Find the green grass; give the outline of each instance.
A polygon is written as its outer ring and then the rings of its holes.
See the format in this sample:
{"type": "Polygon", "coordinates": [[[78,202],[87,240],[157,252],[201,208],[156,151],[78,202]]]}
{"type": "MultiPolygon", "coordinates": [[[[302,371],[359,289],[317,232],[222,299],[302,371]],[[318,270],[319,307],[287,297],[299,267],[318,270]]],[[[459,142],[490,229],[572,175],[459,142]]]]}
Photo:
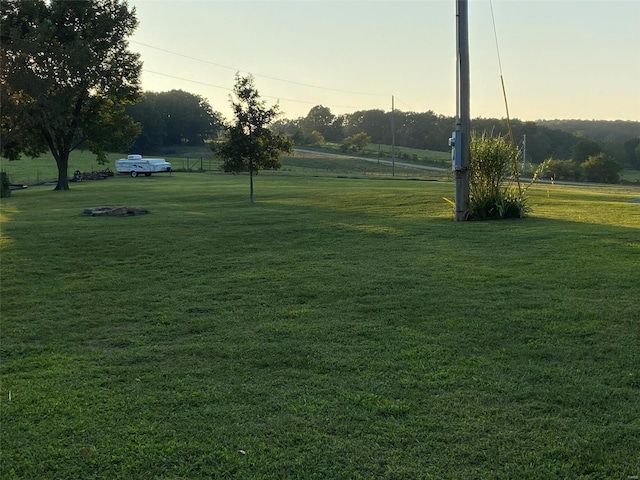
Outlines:
{"type": "MultiPolygon", "coordinates": [[[[451,152],[446,152],[418,149],[396,146],[395,151],[396,161],[428,166],[450,167],[451,163],[451,152]]],[[[392,155],[392,149],[391,145],[375,144],[369,144],[361,154],[351,152],[347,152],[348,155],[362,156],[390,160],[392,155]]],[[[303,146],[301,148],[333,153],[343,154],[339,143],[327,143],[320,146],[316,145],[311,147],[303,146]]]]}
{"type": "Polygon", "coordinates": [[[621,175],[621,178],[623,182],[640,184],[640,170],[624,170],[621,175]]]}
{"type": "MultiPolygon", "coordinates": [[[[278,174],[287,174],[312,176],[388,177],[392,178],[392,166],[382,163],[347,157],[331,157],[310,153],[296,153],[289,156],[283,156],[281,160],[282,167],[278,174]]],[[[55,182],[57,178],[57,167],[52,155],[48,154],[36,159],[24,158],[17,161],[8,161],[0,156],[0,170],[6,171],[11,183],[31,186],[49,182],[55,182]]],[[[219,160],[212,157],[211,153],[199,148],[188,148],[184,147],[173,150],[163,158],[172,163],[173,171],[198,171],[203,170],[210,173],[220,173],[221,167],[219,160]]],[[[72,152],[68,172],[70,178],[75,170],[87,172],[109,168],[116,173],[115,161],[127,154],[109,154],[107,163],[103,165],[97,163],[94,155],[89,152],[72,152]]],[[[452,174],[424,170],[396,165],[395,176],[427,180],[450,179],[452,174]]],[[[419,164],[430,164],[429,161],[410,161],[419,164]]],[[[408,160],[398,159],[398,162],[408,160]]]]}
{"type": "MultiPolygon", "coordinates": [[[[15,184],[35,185],[47,182],[56,181],[58,177],[58,172],[56,162],[52,155],[49,153],[35,159],[25,157],[15,161],[10,161],[0,156],[0,170],[6,171],[11,182],[15,184]]],[[[95,155],[88,152],[73,152],[70,157],[68,173],[70,178],[75,170],[79,170],[83,172],[89,172],[95,170],[99,171],[109,167],[115,172],[115,161],[123,155],[115,154],[107,154],[108,163],[104,165],[97,163],[95,155]]]]}
{"type": "Polygon", "coordinates": [[[256,179],[256,206],[248,205],[248,177],[178,173],[171,176],[121,177],[72,185],[70,192],[52,192],[50,187],[30,187],[2,200],[1,345],[1,478],[172,478],[345,478],[485,478],[489,479],[626,478],[640,474],[639,272],[640,206],[627,201],[640,196],[638,189],[542,186],[531,189],[532,218],[515,221],[455,223],[444,197],[454,195],[449,182],[419,182],[261,174],[256,179]],[[85,206],[138,205],[151,209],[151,215],[122,218],[94,218],[80,215],[85,206]]]}
{"type": "Polygon", "coordinates": [[[350,176],[361,177],[383,177],[390,178],[394,175],[400,178],[410,178],[426,180],[448,180],[453,176],[448,172],[437,172],[398,165],[395,165],[395,173],[390,164],[356,158],[349,156],[332,157],[320,154],[298,152],[294,155],[282,157],[282,167],[278,174],[287,173],[292,173],[306,175],[350,176]]]}

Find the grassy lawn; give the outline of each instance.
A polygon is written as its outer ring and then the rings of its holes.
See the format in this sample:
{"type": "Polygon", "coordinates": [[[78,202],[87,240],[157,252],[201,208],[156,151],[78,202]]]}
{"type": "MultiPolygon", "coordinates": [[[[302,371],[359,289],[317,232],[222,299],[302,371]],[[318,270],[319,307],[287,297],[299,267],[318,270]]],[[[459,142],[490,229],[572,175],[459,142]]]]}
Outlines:
{"type": "Polygon", "coordinates": [[[621,174],[621,178],[624,182],[635,183],[640,184],[640,171],[638,170],[624,170],[621,174]]]}
{"type": "Polygon", "coordinates": [[[591,188],[544,185],[531,189],[532,218],[516,221],[453,223],[450,207],[441,197],[453,197],[453,183],[262,174],[256,178],[256,205],[249,206],[247,176],[177,173],[170,176],[124,177],[74,184],[70,192],[53,192],[50,186],[20,190],[1,202],[1,296],[0,477],[4,479],[193,478],[302,479],[472,479],[629,478],[640,474],[640,311],[640,205],[628,201],[640,197],[638,188],[591,188]],[[104,205],[144,206],[150,215],[123,218],[83,217],[83,208],[104,205]]]}
{"type": "MultiPolygon", "coordinates": [[[[319,154],[298,152],[293,155],[281,157],[282,168],[276,174],[314,176],[385,177],[392,178],[392,166],[387,164],[348,157],[330,157],[319,154]]],[[[24,158],[18,161],[8,161],[0,156],[0,170],[7,172],[11,183],[33,186],[48,182],[55,182],[58,174],[55,160],[50,153],[36,159],[24,158]]],[[[183,149],[161,157],[172,163],[173,171],[198,171],[203,170],[209,173],[221,173],[221,164],[218,160],[198,149],[183,149]]],[[[88,152],[75,152],[71,155],[68,173],[70,178],[75,170],[83,172],[99,171],[109,167],[115,173],[115,161],[126,156],[126,154],[108,154],[108,164],[101,165],[96,162],[95,156],[88,152]]],[[[394,176],[427,180],[445,180],[453,178],[451,173],[436,172],[396,165],[394,176]]],[[[419,164],[430,164],[428,161],[410,161],[419,164]]],[[[267,176],[272,172],[264,172],[267,176]]]]}
{"type": "MultiPolygon", "coordinates": [[[[396,146],[395,151],[396,161],[401,162],[430,166],[447,167],[451,167],[451,153],[449,152],[427,150],[396,146]]],[[[310,149],[325,152],[377,158],[381,158],[386,160],[390,160],[392,155],[392,148],[390,145],[378,144],[369,144],[361,154],[352,152],[343,152],[340,145],[335,143],[327,143],[320,146],[302,146],[303,149],[310,149]]]]}

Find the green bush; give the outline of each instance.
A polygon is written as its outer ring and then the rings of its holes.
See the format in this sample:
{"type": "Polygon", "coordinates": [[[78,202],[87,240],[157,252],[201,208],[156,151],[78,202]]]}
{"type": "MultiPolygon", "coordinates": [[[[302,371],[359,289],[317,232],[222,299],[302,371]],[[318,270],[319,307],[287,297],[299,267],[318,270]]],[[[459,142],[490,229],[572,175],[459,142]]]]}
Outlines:
{"type": "Polygon", "coordinates": [[[522,218],[528,214],[529,210],[524,193],[520,187],[516,188],[504,183],[511,177],[517,177],[517,163],[520,153],[518,149],[501,136],[493,136],[485,133],[479,137],[475,132],[472,134],[470,164],[470,190],[469,219],[476,219],[480,220],[491,219],[522,218]]]}
{"type": "Polygon", "coordinates": [[[11,195],[10,182],[7,174],[5,171],[1,171],[3,172],[0,172],[0,197],[5,198],[5,197],[9,197],[11,195]]]}
{"type": "Polygon", "coordinates": [[[355,152],[362,153],[367,145],[371,142],[371,137],[365,133],[363,132],[345,138],[341,146],[341,150],[346,151],[351,151],[355,152]]]}
{"type": "Polygon", "coordinates": [[[600,153],[600,154],[589,156],[587,160],[580,165],[581,169],[583,170],[585,179],[590,182],[613,183],[620,183],[620,174],[623,169],[622,165],[604,153],[600,153]]]}
{"type": "Polygon", "coordinates": [[[580,166],[571,160],[560,160],[549,158],[547,161],[547,165],[545,169],[545,178],[557,181],[575,181],[580,180],[581,173],[580,166]]]}

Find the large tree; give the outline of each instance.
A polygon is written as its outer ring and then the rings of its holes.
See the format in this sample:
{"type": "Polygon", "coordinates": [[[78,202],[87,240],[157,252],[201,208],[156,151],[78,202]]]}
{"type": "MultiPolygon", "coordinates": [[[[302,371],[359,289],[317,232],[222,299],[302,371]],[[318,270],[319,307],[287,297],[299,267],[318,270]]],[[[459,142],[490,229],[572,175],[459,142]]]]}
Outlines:
{"type": "Polygon", "coordinates": [[[268,127],[278,114],[278,104],[268,108],[265,101],[261,100],[252,76],[241,77],[237,73],[234,89],[234,97],[231,102],[235,118],[231,124],[225,126],[226,138],[222,142],[215,145],[214,149],[223,160],[223,169],[227,172],[249,172],[250,180],[250,202],[254,204],[254,192],[253,179],[254,173],[262,169],[279,169],[281,165],[279,159],[281,153],[290,153],[292,149],[292,143],[286,135],[273,133],[268,127]]]}
{"type": "Polygon", "coordinates": [[[23,153],[34,157],[50,150],[56,160],[58,171],[56,190],[68,190],[68,165],[70,152],[79,147],[88,149],[96,155],[99,162],[105,162],[107,151],[126,149],[139,132],[139,127],[125,114],[124,104],[135,101],[140,92],[139,83],[141,64],[138,54],[129,51],[127,39],[138,26],[134,8],[129,8],[126,1],[114,0],[3,0],[0,5],[1,35],[0,39],[2,68],[0,89],[1,101],[2,155],[10,159],[17,159],[23,153]]]}
{"type": "Polygon", "coordinates": [[[156,94],[156,107],[163,119],[166,129],[165,145],[203,145],[204,141],[215,137],[220,129],[221,115],[215,112],[205,98],[182,90],[173,90],[156,94]]]}
{"type": "Polygon", "coordinates": [[[214,112],[207,99],[181,90],[172,90],[167,92],[145,92],[138,103],[127,106],[126,111],[135,121],[140,123],[142,127],[142,132],[133,145],[132,150],[136,153],[159,153],[162,147],[187,145],[194,146],[202,146],[206,140],[215,139],[221,129],[221,113],[214,112]]]}

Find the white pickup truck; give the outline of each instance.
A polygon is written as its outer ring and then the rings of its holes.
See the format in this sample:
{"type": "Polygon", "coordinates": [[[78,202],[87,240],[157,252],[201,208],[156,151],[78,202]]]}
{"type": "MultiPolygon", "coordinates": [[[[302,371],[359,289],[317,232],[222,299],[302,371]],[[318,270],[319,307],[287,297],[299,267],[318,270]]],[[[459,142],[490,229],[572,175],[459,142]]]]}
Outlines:
{"type": "Polygon", "coordinates": [[[142,155],[128,155],[127,159],[118,159],[115,164],[117,172],[130,174],[132,177],[136,177],[140,174],[144,174],[145,176],[149,176],[153,173],[166,172],[171,172],[171,163],[165,161],[165,159],[151,158],[142,158],[142,155]]]}

